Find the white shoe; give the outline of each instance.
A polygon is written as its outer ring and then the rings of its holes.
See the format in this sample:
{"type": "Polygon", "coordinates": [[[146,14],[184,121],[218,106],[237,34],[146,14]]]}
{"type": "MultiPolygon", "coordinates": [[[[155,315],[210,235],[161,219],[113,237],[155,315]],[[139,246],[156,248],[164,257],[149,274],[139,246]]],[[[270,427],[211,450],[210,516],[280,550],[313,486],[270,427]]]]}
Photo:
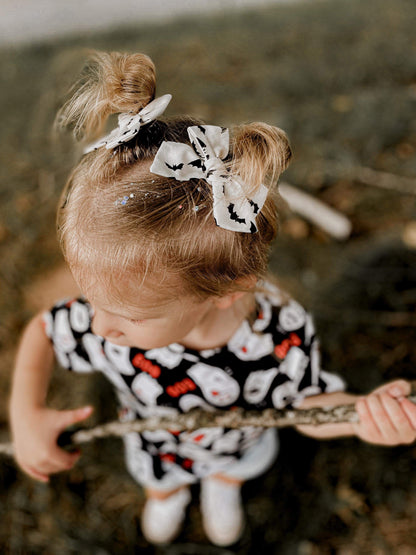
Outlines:
{"type": "Polygon", "coordinates": [[[201,481],[201,511],[203,520],[203,524],[206,534],[212,543],[219,546],[226,546],[231,545],[239,540],[243,532],[245,521],[241,498],[241,489],[240,485],[228,483],[222,480],[212,478],[208,478],[201,481]]]}
{"type": "Polygon", "coordinates": [[[158,544],[169,543],[174,540],[181,530],[185,516],[186,508],[191,500],[191,495],[188,487],[180,489],[175,493],[164,499],[148,498],[144,506],[141,521],[141,526],[144,537],[151,543],[158,544]]]}

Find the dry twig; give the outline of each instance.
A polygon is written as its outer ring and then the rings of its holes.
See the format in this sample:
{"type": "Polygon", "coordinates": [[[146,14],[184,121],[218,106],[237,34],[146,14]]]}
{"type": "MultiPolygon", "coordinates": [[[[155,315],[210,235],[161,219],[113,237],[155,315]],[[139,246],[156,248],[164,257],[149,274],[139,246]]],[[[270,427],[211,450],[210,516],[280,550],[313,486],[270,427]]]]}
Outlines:
{"type": "MultiPolygon", "coordinates": [[[[132,432],[138,432],[159,430],[182,431],[191,431],[202,428],[210,427],[239,428],[247,426],[266,428],[274,427],[279,428],[304,425],[310,425],[317,426],[331,423],[354,422],[359,420],[353,404],[330,407],[321,407],[305,409],[268,409],[261,411],[246,411],[240,408],[225,411],[219,410],[208,412],[197,409],[171,417],[151,417],[144,419],[124,422],[114,421],[103,424],[90,429],[81,429],[73,432],[69,431],[63,433],[60,438],[59,445],[78,445],[89,442],[95,439],[113,436],[120,437],[132,432]]],[[[0,444],[0,454],[13,456],[13,448],[11,444],[0,444]]],[[[416,404],[416,386],[414,381],[412,385],[412,393],[408,398],[416,404]]]]}

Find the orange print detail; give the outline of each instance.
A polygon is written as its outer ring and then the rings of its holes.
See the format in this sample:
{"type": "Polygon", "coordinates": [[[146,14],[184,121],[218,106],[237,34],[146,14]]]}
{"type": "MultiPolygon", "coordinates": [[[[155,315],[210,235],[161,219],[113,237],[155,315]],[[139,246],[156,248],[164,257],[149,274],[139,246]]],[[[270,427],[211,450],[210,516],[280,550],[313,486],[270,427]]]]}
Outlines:
{"type": "Polygon", "coordinates": [[[132,364],[136,367],[147,373],[153,378],[157,378],[161,375],[161,370],[159,366],[152,363],[150,360],[146,359],[142,353],[138,353],[133,357],[132,364]]]}
{"type": "Polygon", "coordinates": [[[289,350],[292,346],[301,346],[301,340],[299,336],[295,333],[291,333],[288,338],[283,340],[281,344],[275,346],[274,351],[278,358],[283,359],[286,357],[289,350]]]}
{"type": "Polygon", "coordinates": [[[160,458],[162,461],[175,462],[176,458],[175,454],[169,453],[162,453],[161,455],[160,453],[160,458]]]}
{"type": "Polygon", "coordinates": [[[166,393],[172,397],[178,397],[188,392],[188,391],[192,391],[196,389],[196,385],[190,378],[186,378],[182,380],[171,385],[166,388],[166,393]]]}

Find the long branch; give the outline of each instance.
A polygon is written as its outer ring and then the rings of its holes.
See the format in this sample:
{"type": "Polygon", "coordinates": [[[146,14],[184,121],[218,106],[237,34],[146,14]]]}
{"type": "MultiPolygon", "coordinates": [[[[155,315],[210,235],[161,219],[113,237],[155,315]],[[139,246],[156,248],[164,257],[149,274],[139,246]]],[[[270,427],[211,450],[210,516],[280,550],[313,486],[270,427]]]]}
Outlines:
{"type": "MultiPolygon", "coordinates": [[[[211,412],[194,409],[186,413],[176,415],[172,417],[152,417],[124,422],[113,421],[88,429],[80,429],[76,431],[67,431],[60,435],[59,444],[64,446],[80,445],[99,438],[110,437],[120,437],[132,432],[139,432],[160,430],[179,431],[191,431],[202,428],[209,427],[239,428],[249,426],[267,428],[273,427],[280,428],[303,425],[319,426],[325,424],[352,422],[358,422],[358,417],[354,404],[348,404],[331,407],[318,407],[306,409],[266,409],[262,411],[249,411],[239,408],[232,410],[218,410],[211,412]]],[[[13,448],[11,443],[0,444],[0,454],[13,456],[13,448]]],[[[412,394],[407,398],[416,404],[416,382],[412,382],[412,394]]]]}

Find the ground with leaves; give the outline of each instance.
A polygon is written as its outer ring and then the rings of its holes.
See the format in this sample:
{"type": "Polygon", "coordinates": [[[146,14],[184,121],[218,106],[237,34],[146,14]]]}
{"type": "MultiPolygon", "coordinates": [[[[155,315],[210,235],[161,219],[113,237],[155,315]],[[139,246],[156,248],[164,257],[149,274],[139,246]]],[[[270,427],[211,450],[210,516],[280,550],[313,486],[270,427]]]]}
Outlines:
{"type": "MultiPolygon", "coordinates": [[[[1,149],[0,154],[0,286],[1,439],[8,439],[6,410],[13,354],[22,327],[33,312],[39,292],[52,286],[44,281],[45,272],[62,264],[54,234],[54,209],[67,172],[78,155],[69,136],[56,138],[50,133],[53,116],[84,55],[83,47],[147,52],[158,67],[158,93],[173,92],[172,113],[191,113],[215,124],[226,125],[253,120],[267,121],[287,130],[296,156],[284,179],[310,193],[346,214],[354,224],[351,238],[345,243],[337,243],[323,232],[295,216],[287,215],[273,253],[271,266],[288,289],[314,312],[322,340],[324,367],[342,374],[355,392],[364,392],[384,381],[400,376],[416,379],[415,318],[416,299],[415,196],[398,191],[399,177],[416,178],[416,4],[411,0],[342,0],[275,7],[232,15],[119,31],[28,48],[0,50],[1,149]],[[392,176],[387,189],[363,182],[363,166],[392,176]]],[[[3,516],[0,525],[0,544],[2,553],[99,554],[157,553],[172,554],[259,554],[391,553],[404,555],[416,552],[415,447],[378,448],[350,439],[319,443],[288,430],[281,433],[281,453],[275,466],[262,478],[247,484],[244,489],[248,523],[242,542],[230,549],[210,547],[201,529],[196,490],[185,531],[174,545],[156,549],[144,542],[137,524],[143,495],[124,470],[121,442],[105,439],[85,447],[81,462],[70,473],[54,477],[47,488],[24,477],[9,459],[3,458],[0,475],[3,516]]],[[[98,421],[114,416],[111,390],[103,379],[72,376],[56,371],[50,402],[61,407],[94,402],[98,421]]]]}

